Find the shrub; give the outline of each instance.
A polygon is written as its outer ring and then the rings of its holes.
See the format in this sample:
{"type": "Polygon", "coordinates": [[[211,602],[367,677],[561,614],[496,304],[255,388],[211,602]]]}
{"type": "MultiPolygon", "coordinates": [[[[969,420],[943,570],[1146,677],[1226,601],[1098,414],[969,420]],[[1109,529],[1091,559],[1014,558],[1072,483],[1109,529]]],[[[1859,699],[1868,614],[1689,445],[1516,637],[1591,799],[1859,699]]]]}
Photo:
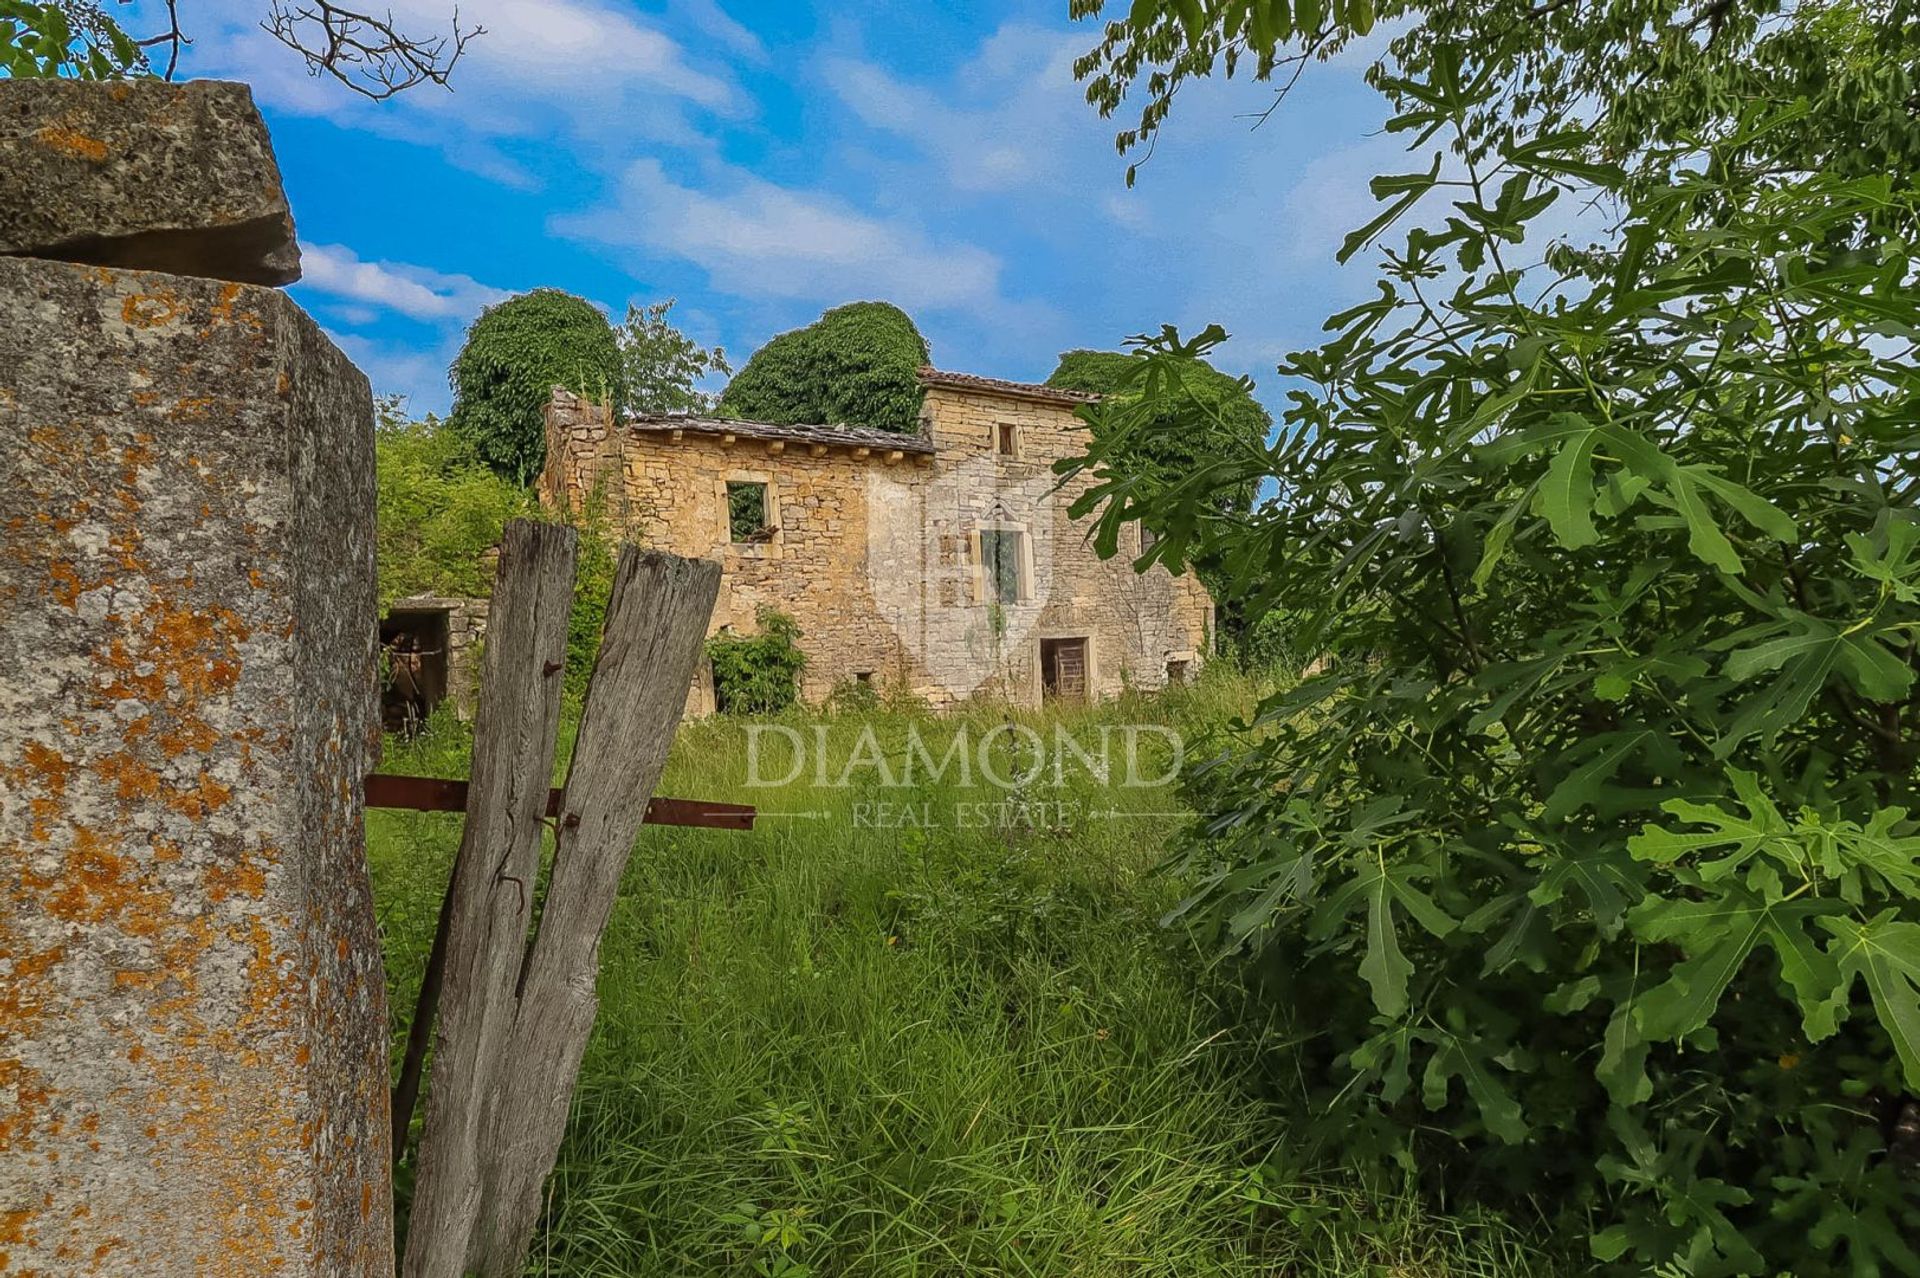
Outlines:
{"type": "Polygon", "coordinates": [[[555,289],[538,289],[487,308],[475,322],[449,373],[456,400],[448,422],[478,457],[503,477],[525,486],[539,475],[545,460],[545,408],[556,385],[602,400],[613,400],[617,410],[624,377],[621,353],[607,319],[586,300],[555,289]]]}
{"type": "Polygon", "coordinates": [[[536,508],[526,491],[504,480],[474,458],[464,442],[439,420],[405,421],[391,401],[386,402],[375,438],[377,487],[377,564],[380,598],[383,606],[399,598],[424,593],[483,598],[491,593],[494,573],[483,557],[499,543],[505,521],[535,515],[536,508]]]}
{"type": "MultiPolygon", "coordinates": [[[[1870,22],[1866,8],[1802,5],[1698,37],[1700,10],[1603,2],[1559,21],[1552,7],[1454,6],[1445,21],[1493,23],[1508,47],[1416,21],[1378,76],[1418,162],[1371,185],[1385,207],[1344,243],[1349,258],[1399,218],[1413,225],[1380,255],[1374,295],[1327,321],[1327,341],[1281,365],[1297,383],[1283,434],[1245,475],[1275,479],[1284,498],[1244,517],[1216,507],[1221,471],[1142,480],[1093,443],[1104,534],[1142,513],[1162,520],[1171,557],[1216,556],[1239,593],[1296,619],[1300,648],[1333,657],[1330,670],[1274,697],[1189,789],[1203,811],[1180,865],[1197,889],[1177,914],[1256,954],[1272,1015],[1300,1046],[1283,1060],[1308,1131],[1345,1156],[1421,1170],[1433,1193],[1544,1210],[1610,1273],[1920,1275],[1916,1116],[1920,1108],[1920,436],[1920,379],[1909,344],[1920,327],[1920,196],[1911,159],[1879,148],[1911,139],[1911,19],[1870,22]],[[1546,211],[1574,201],[1611,204],[1597,246],[1541,248],[1546,211]]],[[[1162,386],[1223,335],[1156,341],[1149,361],[1162,386]]]]}
{"type": "Polygon", "coordinates": [[[708,640],[707,651],[712,665],[717,709],[724,713],[773,713],[792,707],[798,699],[798,677],[807,660],[798,646],[801,630],[790,616],[766,606],[758,612],[758,633],[747,637],[724,632],[708,640]]]}
{"type": "Polygon", "coordinates": [[[621,540],[607,512],[605,490],[597,485],[588,495],[581,511],[567,510],[562,517],[579,535],[572,606],[569,615],[565,680],[568,696],[584,696],[600,648],[621,540]]]}
{"type": "Polygon", "coordinates": [[[910,433],[917,431],[922,395],[916,371],[929,360],[928,344],[903,310],[884,302],[856,302],[830,309],[811,325],[776,336],[753,355],[725,389],[720,402],[721,412],[733,417],[784,424],[853,424],[910,433]]]}

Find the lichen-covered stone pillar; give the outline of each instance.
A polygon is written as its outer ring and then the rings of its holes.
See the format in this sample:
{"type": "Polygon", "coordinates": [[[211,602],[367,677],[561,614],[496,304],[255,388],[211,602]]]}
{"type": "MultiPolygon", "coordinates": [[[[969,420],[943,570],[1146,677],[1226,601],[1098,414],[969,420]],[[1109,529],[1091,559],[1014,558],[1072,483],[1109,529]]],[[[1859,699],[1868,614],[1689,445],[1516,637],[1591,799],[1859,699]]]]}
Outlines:
{"type": "Polygon", "coordinates": [[[385,991],[362,844],[361,782],[376,746],[373,445],[368,382],[286,296],[268,287],[25,257],[0,257],[0,1275],[391,1275],[385,991]]]}

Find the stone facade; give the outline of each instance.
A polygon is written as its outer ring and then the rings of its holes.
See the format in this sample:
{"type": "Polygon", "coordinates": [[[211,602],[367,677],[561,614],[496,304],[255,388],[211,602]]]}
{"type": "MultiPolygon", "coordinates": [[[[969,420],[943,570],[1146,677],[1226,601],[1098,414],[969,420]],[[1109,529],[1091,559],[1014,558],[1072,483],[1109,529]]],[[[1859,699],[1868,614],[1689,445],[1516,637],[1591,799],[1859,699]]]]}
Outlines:
{"type": "MultiPolygon", "coordinates": [[[[720,560],[725,574],[711,629],[751,634],[763,605],[794,617],[808,658],[801,693],[814,702],[853,682],[943,705],[978,696],[1036,706],[1046,694],[1109,696],[1127,687],[1155,689],[1204,662],[1213,622],[1213,602],[1193,576],[1131,567],[1141,548],[1137,526],[1124,530],[1120,555],[1104,561],[1092,550],[1090,522],[1070,519],[1068,507],[1093,481],[1080,476],[1057,489],[1052,462],[1082,452],[1084,426],[1074,414],[1086,397],[1045,387],[925,370],[921,432],[916,436],[845,427],[781,426],[699,417],[639,418],[616,424],[605,409],[560,390],[549,404],[542,500],[579,509],[594,501],[633,539],[679,554],[720,560]],[[763,503],[762,528],[749,533],[729,503],[730,484],[763,503]]],[[[690,710],[712,710],[711,684],[695,683],[690,710]]]]}

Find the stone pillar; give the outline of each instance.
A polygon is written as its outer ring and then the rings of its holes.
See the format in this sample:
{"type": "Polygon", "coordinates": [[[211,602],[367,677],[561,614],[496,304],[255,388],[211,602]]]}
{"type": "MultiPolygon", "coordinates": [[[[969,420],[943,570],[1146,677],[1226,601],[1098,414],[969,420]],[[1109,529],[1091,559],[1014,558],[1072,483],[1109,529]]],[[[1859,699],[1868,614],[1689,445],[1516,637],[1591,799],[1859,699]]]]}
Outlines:
{"type": "MultiPolygon", "coordinates": [[[[376,749],[372,404],[366,380],[284,294],[256,285],[19,256],[0,258],[0,1055],[0,1273],[6,1275],[390,1275],[392,1266],[384,983],[365,865],[361,782],[376,749]]],[[[87,127],[89,101],[123,106],[132,92],[162,117],[204,86],[60,86],[59,152],[112,164],[120,141],[141,146],[137,120],[117,135],[87,127]]],[[[32,198],[42,179],[0,129],[0,168],[18,176],[0,200],[32,198]]],[[[19,106],[43,81],[0,90],[0,119],[29,118],[19,106]]],[[[162,237],[218,267],[217,238],[162,237]]],[[[229,174],[216,140],[202,159],[207,184],[229,174]]]]}

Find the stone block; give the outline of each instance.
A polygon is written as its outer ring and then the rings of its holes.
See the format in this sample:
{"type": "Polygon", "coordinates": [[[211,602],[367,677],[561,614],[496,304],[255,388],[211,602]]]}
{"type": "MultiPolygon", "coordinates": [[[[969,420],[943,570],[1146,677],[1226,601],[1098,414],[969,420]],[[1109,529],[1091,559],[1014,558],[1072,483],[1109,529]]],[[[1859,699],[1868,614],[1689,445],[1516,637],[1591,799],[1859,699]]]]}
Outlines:
{"type": "Polygon", "coordinates": [[[255,286],[25,258],[0,261],[0,646],[0,1270],[9,1275],[392,1275],[385,995],[363,844],[360,783],[375,750],[374,478],[371,401],[367,381],[283,293],[255,286]]]}
{"type": "Polygon", "coordinates": [[[292,283],[300,275],[293,223],[268,135],[247,85],[217,81],[165,82],[153,79],[114,82],[0,78],[0,253],[274,285],[292,283]]]}

